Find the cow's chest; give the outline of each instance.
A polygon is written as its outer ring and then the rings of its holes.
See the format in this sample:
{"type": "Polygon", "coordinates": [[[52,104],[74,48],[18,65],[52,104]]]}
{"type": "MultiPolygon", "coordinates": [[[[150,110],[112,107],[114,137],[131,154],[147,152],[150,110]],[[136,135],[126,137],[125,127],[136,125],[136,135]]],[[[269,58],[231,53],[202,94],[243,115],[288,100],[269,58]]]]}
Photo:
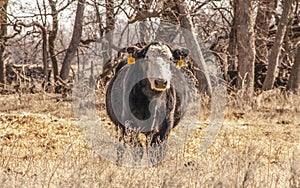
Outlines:
{"type": "Polygon", "coordinates": [[[133,88],[130,93],[129,98],[129,105],[131,112],[135,117],[136,118],[140,120],[146,120],[150,118],[152,114],[162,114],[166,112],[167,108],[168,98],[168,94],[167,96],[168,91],[160,92],[155,92],[151,91],[150,87],[146,86],[142,84],[138,84],[133,87],[133,88]]]}

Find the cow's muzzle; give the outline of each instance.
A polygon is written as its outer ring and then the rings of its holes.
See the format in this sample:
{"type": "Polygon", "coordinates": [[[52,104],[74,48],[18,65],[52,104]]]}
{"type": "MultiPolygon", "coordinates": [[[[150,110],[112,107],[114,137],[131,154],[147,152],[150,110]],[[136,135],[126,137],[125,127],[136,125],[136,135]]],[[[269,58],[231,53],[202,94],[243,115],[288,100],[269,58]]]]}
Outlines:
{"type": "Polygon", "coordinates": [[[154,85],[153,89],[159,91],[163,91],[167,89],[168,85],[168,81],[164,79],[154,79],[154,85]]]}

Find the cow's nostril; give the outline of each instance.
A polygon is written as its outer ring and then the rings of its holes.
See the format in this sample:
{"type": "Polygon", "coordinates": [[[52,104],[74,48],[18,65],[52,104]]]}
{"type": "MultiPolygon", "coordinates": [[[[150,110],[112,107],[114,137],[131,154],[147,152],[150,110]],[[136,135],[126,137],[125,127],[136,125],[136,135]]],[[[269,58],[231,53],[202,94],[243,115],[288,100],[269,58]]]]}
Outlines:
{"type": "Polygon", "coordinates": [[[164,84],[165,87],[167,85],[167,81],[164,81],[163,85],[164,84]]]}
{"type": "Polygon", "coordinates": [[[155,87],[160,88],[165,88],[166,87],[168,82],[166,80],[162,79],[157,79],[155,80],[154,81],[155,87]]]}

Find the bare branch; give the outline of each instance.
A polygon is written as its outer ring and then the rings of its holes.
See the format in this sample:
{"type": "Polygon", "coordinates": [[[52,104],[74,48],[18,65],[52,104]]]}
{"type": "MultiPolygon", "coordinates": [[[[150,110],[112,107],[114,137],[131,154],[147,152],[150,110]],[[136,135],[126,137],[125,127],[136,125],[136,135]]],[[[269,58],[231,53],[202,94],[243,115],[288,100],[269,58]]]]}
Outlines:
{"type": "Polygon", "coordinates": [[[129,23],[134,23],[134,22],[146,20],[148,18],[159,17],[161,15],[162,11],[155,11],[145,10],[142,10],[138,11],[131,16],[129,20],[129,23]]]}

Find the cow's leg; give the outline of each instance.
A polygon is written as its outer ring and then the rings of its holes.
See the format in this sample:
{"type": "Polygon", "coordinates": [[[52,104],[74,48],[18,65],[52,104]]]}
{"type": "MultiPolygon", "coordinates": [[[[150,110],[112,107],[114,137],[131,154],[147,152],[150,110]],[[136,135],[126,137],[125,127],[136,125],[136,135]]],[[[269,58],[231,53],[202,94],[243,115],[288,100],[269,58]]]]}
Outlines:
{"type": "Polygon", "coordinates": [[[150,147],[148,147],[150,151],[148,151],[148,155],[152,164],[156,164],[161,162],[165,158],[166,152],[167,143],[167,139],[171,131],[171,130],[174,126],[174,121],[176,106],[176,93],[174,88],[172,88],[168,91],[167,95],[167,99],[166,107],[168,111],[167,112],[165,119],[162,124],[161,127],[157,133],[153,134],[153,136],[150,143],[150,147]]]}
{"type": "Polygon", "coordinates": [[[125,151],[125,147],[126,147],[125,143],[119,143],[118,147],[117,148],[117,156],[116,163],[119,167],[120,166],[122,165],[122,161],[125,151]]]}
{"type": "Polygon", "coordinates": [[[170,133],[172,128],[173,128],[174,122],[175,105],[174,98],[169,98],[167,102],[167,107],[170,111],[167,114],[167,118],[163,121],[162,126],[159,132],[153,134],[148,149],[148,156],[152,164],[154,165],[161,162],[165,158],[166,152],[167,143],[167,139],[170,133]]]}
{"type": "Polygon", "coordinates": [[[117,157],[116,162],[117,165],[121,165],[122,163],[123,156],[125,152],[125,149],[126,145],[124,141],[125,131],[123,127],[118,127],[117,129],[118,139],[119,143],[118,141],[117,153],[117,157]]]}
{"type": "Polygon", "coordinates": [[[140,164],[142,158],[144,153],[144,150],[142,145],[141,142],[137,142],[134,147],[132,151],[133,161],[134,159],[134,161],[137,165],[140,164]]]}
{"type": "Polygon", "coordinates": [[[146,140],[150,141],[147,146],[147,151],[148,157],[152,165],[154,165],[160,163],[165,158],[167,142],[167,137],[170,131],[171,130],[167,128],[162,130],[161,131],[150,136],[150,138],[146,140]]]}
{"type": "Polygon", "coordinates": [[[159,137],[161,137],[157,134],[155,134],[150,144],[147,148],[148,157],[152,165],[155,165],[159,163],[164,159],[166,150],[166,146],[167,140],[161,141],[160,141],[159,137]]]}
{"type": "Polygon", "coordinates": [[[123,129],[120,131],[119,144],[119,145],[117,149],[117,159],[116,163],[119,165],[120,165],[125,162],[123,160],[125,152],[127,151],[131,154],[132,158],[131,160],[137,165],[140,164],[141,160],[143,156],[144,152],[141,140],[139,138],[139,133],[133,130],[127,129],[123,129]]]}
{"type": "Polygon", "coordinates": [[[127,130],[126,132],[126,136],[124,137],[127,137],[126,142],[130,147],[130,152],[132,156],[132,159],[136,165],[140,164],[142,158],[144,153],[143,148],[141,141],[139,137],[139,132],[135,130],[127,130]]]}

